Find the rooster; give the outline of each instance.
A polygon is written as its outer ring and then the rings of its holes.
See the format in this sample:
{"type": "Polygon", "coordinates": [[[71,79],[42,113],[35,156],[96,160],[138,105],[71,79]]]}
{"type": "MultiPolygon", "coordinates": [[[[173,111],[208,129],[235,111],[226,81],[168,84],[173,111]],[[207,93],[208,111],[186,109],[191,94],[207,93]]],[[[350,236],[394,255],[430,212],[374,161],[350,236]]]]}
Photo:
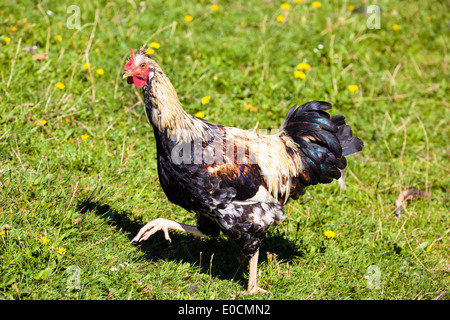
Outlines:
{"type": "Polygon", "coordinates": [[[146,52],[143,46],[135,53],[130,48],[131,56],[124,69],[123,79],[143,90],[146,117],[153,128],[157,147],[157,167],[160,184],[169,201],[195,214],[197,219],[197,226],[180,223],[163,218],[159,218],[146,224],[130,242],[138,242],[146,240],[158,231],[163,231],[165,238],[170,242],[169,229],[187,232],[199,236],[218,236],[221,232],[238,244],[249,260],[248,294],[268,292],[258,286],[257,270],[260,242],[259,235],[273,224],[280,224],[284,215],[284,206],[290,198],[296,199],[305,192],[305,187],[321,183],[329,183],[341,176],[341,170],[346,167],[346,156],[362,150],[363,142],[352,135],[352,131],[341,114],[332,117],[325,111],[331,109],[331,104],[321,101],[312,101],[300,106],[295,105],[289,110],[279,133],[271,135],[218,125],[190,115],[183,109],[173,85],[161,68],[146,52]]]}

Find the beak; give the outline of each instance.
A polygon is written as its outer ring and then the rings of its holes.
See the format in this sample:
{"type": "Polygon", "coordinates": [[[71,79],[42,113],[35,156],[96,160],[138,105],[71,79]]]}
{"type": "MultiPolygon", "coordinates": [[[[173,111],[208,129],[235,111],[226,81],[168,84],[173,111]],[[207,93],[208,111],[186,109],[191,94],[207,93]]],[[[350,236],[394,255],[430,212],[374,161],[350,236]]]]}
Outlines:
{"type": "Polygon", "coordinates": [[[134,75],[130,72],[124,72],[122,76],[122,79],[125,79],[131,76],[132,76],[134,75]]]}

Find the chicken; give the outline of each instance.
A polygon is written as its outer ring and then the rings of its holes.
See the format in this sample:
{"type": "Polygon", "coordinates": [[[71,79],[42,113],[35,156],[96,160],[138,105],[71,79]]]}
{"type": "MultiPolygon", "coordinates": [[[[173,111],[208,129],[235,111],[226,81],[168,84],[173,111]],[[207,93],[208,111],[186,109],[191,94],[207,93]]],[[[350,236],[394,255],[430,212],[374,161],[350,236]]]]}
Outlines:
{"type": "Polygon", "coordinates": [[[169,229],[187,232],[200,236],[218,236],[221,232],[238,244],[249,259],[249,276],[247,294],[264,293],[264,289],[258,287],[257,268],[260,240],[258,236],[273,224],[280,224],[284,215],[284,206],[290,198],[296,199],[305,192],[305,187],[321,183],[327,183],[340,178],[342,169],[346,167],[346,156],[363,149],[363,142],[352,135],[351,127],[346,125],[344,117],[339,115],[331,117],[326,111],[332,107],[328,102],[312,101],[300,106],[294,105],[288,112],[278,134],[268,135],[214,124],[189,114],[183,109],[172,83],[156,62],[141,48],[134,54],[130,48],[131,56],[122,78],[143,89],[146,116],[153,128],[157,147],[157,167],[160,184],[169,201],[197,215],[197,226],[192,226],[160,218],[146,224],[131,241],[136,242],[146,240],[158,231],[163,231],[166,239],[170,242],[169,229]]]}

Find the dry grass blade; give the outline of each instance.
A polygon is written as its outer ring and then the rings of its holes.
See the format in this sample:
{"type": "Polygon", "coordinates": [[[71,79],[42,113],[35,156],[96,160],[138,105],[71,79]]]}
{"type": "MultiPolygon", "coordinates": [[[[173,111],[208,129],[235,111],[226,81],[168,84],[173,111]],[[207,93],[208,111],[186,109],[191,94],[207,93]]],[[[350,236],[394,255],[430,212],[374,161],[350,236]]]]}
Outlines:
{"type": "Polygon", "coordinates": [[[108,300],[111,299],[114,295],[112,291],[110,290],[108,294],[104,299],[104,300],[108,300]]]}
{"type": "Polygon", "coordinates": [[[12,59],[10,75],[7,84],[7,88],[9,88],[12,78],[14,74],[14,69],[18,54],[19,53],[22,40],[22,38],[20,38],[18,42],[17,49],[13,61],[12,59]]]}
{"type": "Polygon", "coordinates": [[[443,292],[436,297],[432,299],[434,300],[440,300],[446,295],[447,291],[445,291],[443,292]]]}
{"type": "Polygon", "coordinates": [[[46,52],[44,53],[36,54],[33,56],[33,60],[36,61],[44,60],[48,58],[48,53],[46,52]]]}
{"type": "Polygon", "coordinates": [[[399,196],[395,202],[396,206],[395,213],[399,217],[403,212],[406,206],[407,201],[410,201],[415,200],[419,198],[430,198],[430,194],[424,191],[415,189],[407,189],[409,190],[402,191],[399,196]]]}

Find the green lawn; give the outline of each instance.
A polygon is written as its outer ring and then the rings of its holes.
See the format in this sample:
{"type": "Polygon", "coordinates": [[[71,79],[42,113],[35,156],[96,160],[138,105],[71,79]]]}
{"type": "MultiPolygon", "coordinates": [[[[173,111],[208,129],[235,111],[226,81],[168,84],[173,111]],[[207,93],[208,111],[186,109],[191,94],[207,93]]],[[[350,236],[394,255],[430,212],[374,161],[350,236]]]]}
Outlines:
{"type": "Polygon", "coordinates": [[[367,27],[376,17],[366,12],[367,1],[322,1],[317,9],[311,1],[197,1],[188,3],[172,1],[74,1],[66,5],[56,1],[3,1],[0,8],[0,228],[0,299],[432,299],[450,288],[449,166],[449,5],[444,1],[400,2],[378,0],[380,29],[367,27]],[[259,266],[261,287],[272,291],[269,295],[244,296],[248,276],[247,261],[237,246],[223,237],[208,240],[173,232],[171,245],[159,233],[140,245],[128,243],[146,221],[161,217],[195,225],[194,215],[169,203],[158,182],[156,167],[156,148],[152,129],[145,118],[141,91],[120,79],[131,48],[156,42],[153,55],[173,83],[186,110],[193,114],[203,112],[205,120],[230,126],[266,129],[279,128],[290,105],[315,100],[326,100],[333,104],[332,114],[344,114],[356,135],[365,142],[364,152],[348,157],[347,190],[341,191],[337,183],[309,188],[305,196],[288,204],[283,225],[270,229],[263,237],[259,266]],[[395,216],[395,201],[402,191],[413,188],[427,192],[431,197],[409,201],[402,216],[395,216]],[[79,28],[69,29],[67,23],[77,21],[68,7],[77,4],[80,13],[79,28]],[[306,63],[311,67],[297,72],[299,63],[306,63]],[[335,237],[328,238],[323,232],[334,231],[335,237]],[[204,96],[211,96],[207,105],[201,102],[204,96]],[[358,91],[350,92],[350,86],[356,84],[358,91]]]}

